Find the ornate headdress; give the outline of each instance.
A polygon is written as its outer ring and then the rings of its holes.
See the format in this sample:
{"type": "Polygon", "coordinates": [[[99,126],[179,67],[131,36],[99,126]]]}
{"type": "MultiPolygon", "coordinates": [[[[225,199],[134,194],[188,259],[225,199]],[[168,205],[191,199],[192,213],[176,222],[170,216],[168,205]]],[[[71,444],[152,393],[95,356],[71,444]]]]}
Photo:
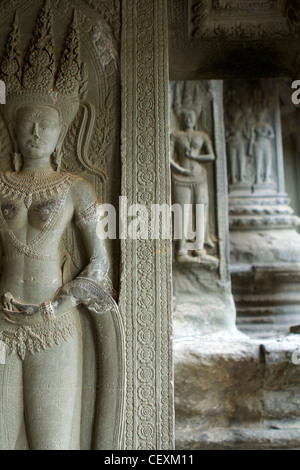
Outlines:
{"type": "Polygon", "coordinates": [[[5,55],[0,68],[0,77],[6,85],[6,104],[1,106],[4,119],[9,124],[14,118],[16,109],[26,104],[33,104],[56,107],[60,113],[63,122],[68,125],[72,122],[78,111],[80,100],[86,91],[87,75],[85,64],[81,64],[79,38],[75,11],[57,70],[55,63],[54,46],[52,25],[53,21],[49,0],[47,0],[40,12],[37,21],[31,44],[30,44],[26,59],[23,63],[19,47],[19,34],[18,19],[16,14],[12,30],[7,42],[5,55]]]}
{"type": "Polygon", "coordinates": [[[174,90],[173,109],[178,118],[183,110],[190,110],[195,112],[197,118],[198,118],[203,108],[203,104],[202,95],[199,84],[196,82],[188,82],[186,81],[182,82],[176,82],[174,90]]]}

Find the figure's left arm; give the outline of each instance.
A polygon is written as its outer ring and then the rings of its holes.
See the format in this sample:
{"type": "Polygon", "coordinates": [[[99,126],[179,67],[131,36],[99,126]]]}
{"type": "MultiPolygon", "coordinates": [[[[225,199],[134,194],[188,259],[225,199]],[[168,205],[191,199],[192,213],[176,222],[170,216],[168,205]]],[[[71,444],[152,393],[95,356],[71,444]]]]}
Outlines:
{"type": "Polygon", "coordinates": [[[96,195],[92,187],[88,183],[83,186],[83,197],[79,196],[77,207],[75,207],[75,217],[76,223],[81,233],[89,260],[88,264],[78,276],[80,278],[88,278],[96,282],[101,283],[107,278],[109,267],[109,263],[104,231],[99,221],[104,217],[104,212],[100,203],[97,199],[96,195]]]}
{"type": "Polygon", "coordinates": [[[209,161],[211,161],[215,160],[215,155],[212,143],[210,137],[205,132],[204,137],[204,144],[206,148],[207,154],[206,156],[209,157],[209,161]]]}
{"type": "Polygon", "coordinates": [[[83,303],[87,304],[93,301],[93,294],[87,289],[91,286],[101,286],[108,294],[112,294],[112,286],[108,277],[109,265],[105,236],[103,228],[99,222],[104,216],[104,212],[101,205],[97,199],[95,192],[89,183],[83,182],[80,189],[75,195],[75,219],[82,236],[89,261],[88,263],[74,280],[69,282],[58,291],[57,297],[53,303],[53,307],[59,312],[68,308],[68,304],[74,306],[83,303]]]}

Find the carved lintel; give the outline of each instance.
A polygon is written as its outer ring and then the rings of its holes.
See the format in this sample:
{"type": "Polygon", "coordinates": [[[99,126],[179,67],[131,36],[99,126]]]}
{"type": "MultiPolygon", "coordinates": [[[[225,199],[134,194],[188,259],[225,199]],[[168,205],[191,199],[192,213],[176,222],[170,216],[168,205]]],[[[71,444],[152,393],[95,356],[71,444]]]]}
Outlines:
{"type": "Polygon", "coordinates": [[[287,2],[286,9],[286,13],[288,24],[291,30],[299,30],[300,26],[300,1],[298,0],[292,0],[289,2],[287,2]]]}
{"type": "Polygon", "coordinates": [[[208,37],[245,38],[288,35],[299,23],[299,7],[297,1],[285,12],[285,3],[280,0],[254,0],[250,2],[247,0],[189,0],[189,23],[190,39],[196,39],[208,37]]]}

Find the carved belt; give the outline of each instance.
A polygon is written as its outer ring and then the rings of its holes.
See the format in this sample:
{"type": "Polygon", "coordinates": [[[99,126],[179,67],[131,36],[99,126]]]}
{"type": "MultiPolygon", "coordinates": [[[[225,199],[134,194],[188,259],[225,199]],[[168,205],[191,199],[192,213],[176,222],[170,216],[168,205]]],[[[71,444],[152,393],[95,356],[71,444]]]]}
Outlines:
{"type": "Polygon", "coordinates": [[[185,176],[175,175],[173,172],[172,177],[172,183],[179,186],[187,187],[196,186],[204,183],[205,184],[207,180],[206,176],[207,175],[202,173],[194,176],[185,176]]]}
{"type": "Polygon", "coordinates": [[[27,353],[36,354],[47,348],[59,344],[62,340],[67,341],[81,330],[80,320],[77,312],[73,310],[58,318],[46,317],[39,321],[34,322],[33,317],[29,318],[19,314],[13,314],[9,316],[0,315],[0,341],[6,345],[8,354],[17,353],[22,361],[27,353]],[[7,326],[7,323],[15,323],[5,330],[2,326],[7,326]]]}

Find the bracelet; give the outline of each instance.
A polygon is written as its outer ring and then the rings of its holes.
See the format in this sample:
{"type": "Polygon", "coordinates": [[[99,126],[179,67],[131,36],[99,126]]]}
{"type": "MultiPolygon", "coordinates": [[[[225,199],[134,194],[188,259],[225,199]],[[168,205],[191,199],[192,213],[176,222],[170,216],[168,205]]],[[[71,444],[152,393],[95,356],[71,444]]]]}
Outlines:
{"type": "Polygon", "coordinates": [[[40,303],[39,311],[41,315],[46,317],[47,320],[52,320],[55,318],[55,314],[53,306],[51,302],[49,301],[47,301],[41,304],[40,303]]]}

